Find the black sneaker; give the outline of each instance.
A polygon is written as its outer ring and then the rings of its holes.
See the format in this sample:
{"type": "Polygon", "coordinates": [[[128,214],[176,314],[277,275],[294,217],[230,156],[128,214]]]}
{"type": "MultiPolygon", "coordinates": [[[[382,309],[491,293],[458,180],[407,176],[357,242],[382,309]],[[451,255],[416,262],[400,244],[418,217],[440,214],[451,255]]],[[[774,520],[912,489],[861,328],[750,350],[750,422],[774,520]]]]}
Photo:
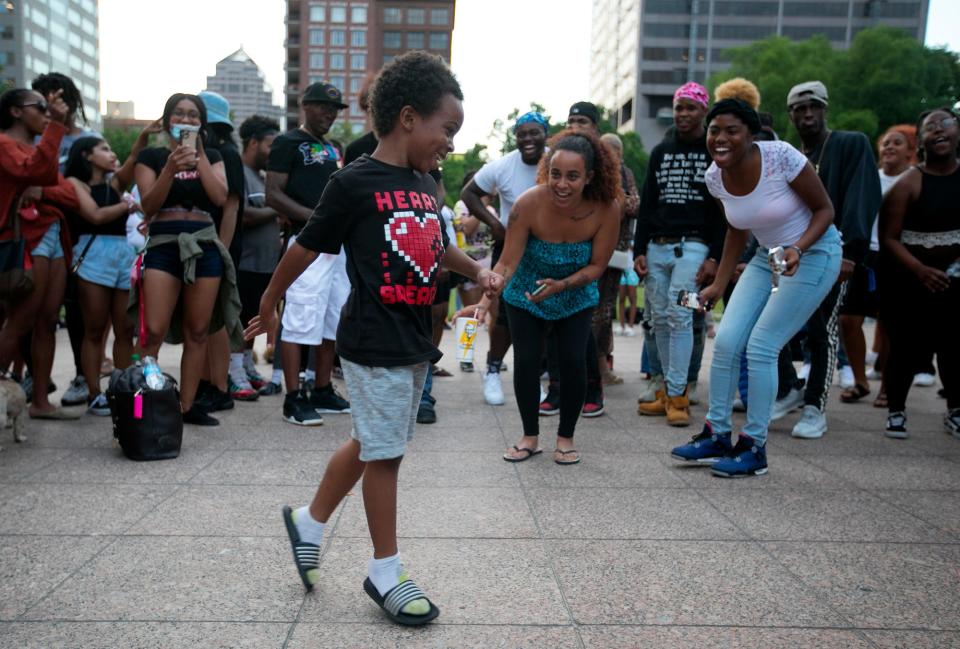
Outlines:
{"type": "Polygon", "coordinates": [[[332,384],[329,384],[321,388],[315,388],[310,392],[309,401],[310,405],[319,413],[342,414],[346,414],[350,413],[350,403],[336,392],[332,384]]]}
{"type": "Polygon", "coordinates": [[[319,426],[323,424],[323,418],[309,402],[302,392],[298,392],[288,393],[285,397],[283,408],[282,420],[292,424],[304,426],[319,426]]]}
{"type": "Polygon", "coordinates": [[[547,395],[539,405],[539,416],[551,416],[559,413],[559,405],[560,401],[559,384],[553,381],[549,383],[547,395]]]}
{"type": "Polygon", "coordinates": [[[259,394],[262,396],[272,396],[283,393],[283,389],[281,385],[272,381],[271,381],[263,385],[259,390],[259,394]]]}
{"type": "Polygon", "coordinates": [[[215,386],[207,382],[202,393],[199,386],[195,402],[203,410],[207,412],[215,412],[229,410],[234,408],[234,400],[229,393],[221,391],[215,386]]]}
{"type": "Polygon", "coordinates": [[[895,439],[908,439],[908,434],[906,427],[906,417],[904,411],[897,411],[888,413],[885,434],[887,437],[895,439]]]}
{"type": "Polygon", "coordinates": [[[433,405],[429,403],[421,403],[418,409],[416,420],[417,423],[422,424],[432,424],[437,422],[437,417],[435,409],[433,405]]]}
{"type": "Polygon", "coordinates": [[[208,414],[195,402],[189,410],[183,413],[183,423],[190,424],[201,426],[219,426],[219,421],[208,414]]]}

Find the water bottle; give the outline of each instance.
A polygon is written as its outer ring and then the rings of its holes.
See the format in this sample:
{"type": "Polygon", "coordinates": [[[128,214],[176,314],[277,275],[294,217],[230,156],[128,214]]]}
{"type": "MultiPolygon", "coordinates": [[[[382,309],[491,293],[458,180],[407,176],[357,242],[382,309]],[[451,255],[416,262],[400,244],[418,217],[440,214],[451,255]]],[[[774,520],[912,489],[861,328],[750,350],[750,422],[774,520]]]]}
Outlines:
{"type": "Polygon", "coordinates": [[[165,380],[160,368],[155,358],[151,356],[147,356],[144,360],[143,373],[147,386],[153,390],[161,390],[164,386],[165,380]]]}

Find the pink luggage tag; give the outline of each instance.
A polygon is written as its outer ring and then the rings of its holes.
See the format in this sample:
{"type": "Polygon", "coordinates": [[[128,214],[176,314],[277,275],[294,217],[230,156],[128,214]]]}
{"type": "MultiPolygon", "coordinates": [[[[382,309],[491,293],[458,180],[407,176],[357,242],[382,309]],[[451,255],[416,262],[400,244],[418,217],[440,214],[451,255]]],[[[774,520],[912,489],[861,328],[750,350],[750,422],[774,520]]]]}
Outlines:
{"type": "Polygon", "coordinates": [[[139,420],[143,418],[143,405],[142,390],[138,390],[134,396],[134,400],[133,415],[134,419],[139,420]]]}

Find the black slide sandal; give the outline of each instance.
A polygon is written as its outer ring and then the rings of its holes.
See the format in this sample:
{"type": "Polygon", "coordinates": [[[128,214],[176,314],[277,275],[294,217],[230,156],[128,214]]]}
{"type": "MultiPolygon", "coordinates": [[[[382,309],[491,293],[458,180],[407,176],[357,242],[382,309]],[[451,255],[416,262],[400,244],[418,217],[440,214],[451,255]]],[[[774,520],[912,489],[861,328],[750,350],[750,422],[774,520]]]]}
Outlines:
{"type": "Polygon", "coordinates": [[[301,579],[307,591],[312,591],[314,586],[310,581],[307,572],[318,568],[319,561],[320,547],[314,544],[301,542],[298,531],[292,517],[292,509],[288,506],[284,506],[282,512],[292,549],[294,561],[301,579]]]}
{"type": "Polygon", "coordinates": [[[426,624],[437,618],[440,612],[437,608],[416,585],[412,580],[406,579],[389,591],[385,596],[381,596],[376,588],[368,577],[363,584],[364,590],[384,612],[390,619],[399,624],[407,626],[418,626],[426,624]],[[402,612],[403,607],[418,599],[425,599],[430,607],[429,612],[423,615],[410,615],[402,612]]]}

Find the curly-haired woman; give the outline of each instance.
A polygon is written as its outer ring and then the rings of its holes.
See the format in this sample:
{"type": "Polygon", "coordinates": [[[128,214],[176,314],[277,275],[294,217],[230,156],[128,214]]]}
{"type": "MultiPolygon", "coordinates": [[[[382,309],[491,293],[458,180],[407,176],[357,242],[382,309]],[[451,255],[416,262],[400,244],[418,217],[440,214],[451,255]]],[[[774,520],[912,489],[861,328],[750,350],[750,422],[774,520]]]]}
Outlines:
{"type": "MultiPolygon", "coordinates": [[[[542,159],[536,186],[524,192],[514,204],[510,213],[503,254],[493,270],[508,282],[502,296],[513,338],[515,361],[514,390],[523,425],[523,435],[519,442],[508,449],[503,459],[519,463],[539,453],[539,381],[542,347],[548,328],[552,328],[560,355],[560,417],[554,461],[560,464],[577,464],[581,459],[573,444],[574,430],[584,402],[586,386],[585,352],[594,308],[599,300],[597,281],[605,269],[617,242],[622,208],[617,199],[621,192],[618,161],[592,132],[567,130],[556,135],[549,144],[549,154],[542,159]]],[[[489,301],[485,297],[476,308],[481,319],[489,301]]],[[[473,307],[462,310],[468,314],[473,307]]]]}

